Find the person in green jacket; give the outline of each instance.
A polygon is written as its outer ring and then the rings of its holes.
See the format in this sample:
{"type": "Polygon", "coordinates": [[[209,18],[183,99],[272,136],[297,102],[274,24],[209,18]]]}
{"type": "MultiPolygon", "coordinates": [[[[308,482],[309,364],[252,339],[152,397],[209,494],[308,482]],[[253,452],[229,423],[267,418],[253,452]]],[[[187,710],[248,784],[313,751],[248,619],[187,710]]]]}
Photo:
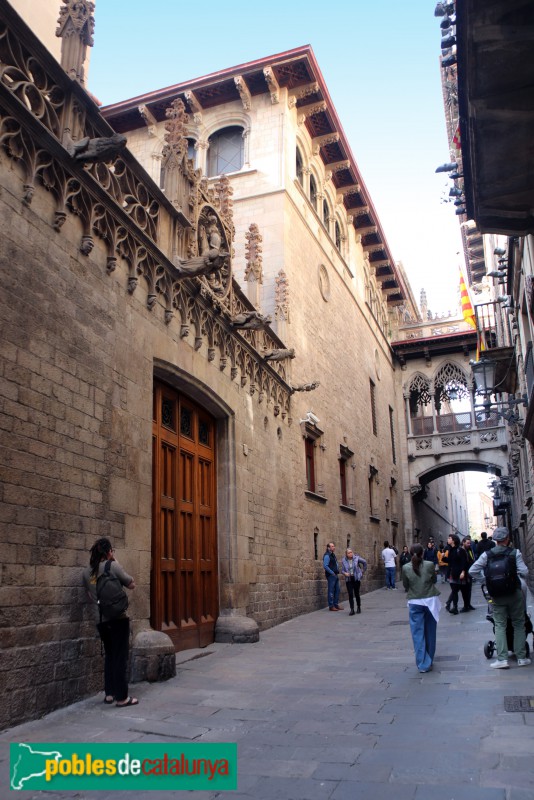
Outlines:
{"type": "Polygon", "coordinates": [[[410,549],[411,561],[402,567],[402,576],[403,584],[407,592],[407,597],[409,612],[409,621],[414,649],[416,665],[420,673],[429,672],[432,668],[436,645],[437,624],[441,605],[439,598],[440,593],[436,587],[436,577],[435,566],[433,562],[423,560],[423,547],[419,544],[414,544],[410,549]]]}

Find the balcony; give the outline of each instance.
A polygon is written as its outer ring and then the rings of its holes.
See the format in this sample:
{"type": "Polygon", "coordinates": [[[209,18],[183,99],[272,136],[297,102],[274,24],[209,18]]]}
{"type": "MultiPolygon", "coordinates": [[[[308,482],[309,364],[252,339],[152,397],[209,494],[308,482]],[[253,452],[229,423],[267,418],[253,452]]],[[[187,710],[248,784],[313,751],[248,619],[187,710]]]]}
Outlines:
{"type": "Polygon", "coordinates": [[[412,418],[411,423],[412,435],[408,437],[408,455],[412,462],[415,458],[432,455],[438,457],[445,454],[461,454],[465,455],[466,451],[476,455],[482,450],[494,448],[505,448],[507,444],[506,431],[495,412],[485,413],[476,413],[473,427],[471,412],[452,413],[436,416],[436,430],[434,430],[434,421],[431,416],[412,418]]]}

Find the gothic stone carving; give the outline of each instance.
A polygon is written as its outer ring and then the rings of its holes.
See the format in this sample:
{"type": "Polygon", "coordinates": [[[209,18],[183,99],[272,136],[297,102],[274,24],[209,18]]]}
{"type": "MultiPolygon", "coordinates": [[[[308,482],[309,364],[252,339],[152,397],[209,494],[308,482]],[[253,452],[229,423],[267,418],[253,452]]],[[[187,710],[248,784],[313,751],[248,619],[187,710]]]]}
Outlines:
{"type": "Polygon", "coordinates": [[[65,144],[66,148],[70,155],[78,162],[111,162],[115,160],[126,146],[127,140],[125,136],[121,134],[116,133],[109,137],[100,137],[92,139],[85,137],[77,141],[73,141],[67,134],[65,144]]]}

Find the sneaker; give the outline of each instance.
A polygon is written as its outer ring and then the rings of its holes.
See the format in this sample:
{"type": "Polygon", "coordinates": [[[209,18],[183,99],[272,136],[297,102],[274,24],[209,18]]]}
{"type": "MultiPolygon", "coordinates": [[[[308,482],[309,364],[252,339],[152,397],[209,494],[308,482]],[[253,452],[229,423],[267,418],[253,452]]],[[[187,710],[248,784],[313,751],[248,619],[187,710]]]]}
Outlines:
{"type": "Polygon", "coordinates": [[[523,659],[517,659],[517,666],[520,667],[529,665],[532,663],[530,658],[525,658],[523,659]]]}
{"type": "Polygon", "coordinates": [[[490,667],[496,669],[507,669],[509,668],[509,664],[507,660],[496,660],[490,664],[490,667]]]}

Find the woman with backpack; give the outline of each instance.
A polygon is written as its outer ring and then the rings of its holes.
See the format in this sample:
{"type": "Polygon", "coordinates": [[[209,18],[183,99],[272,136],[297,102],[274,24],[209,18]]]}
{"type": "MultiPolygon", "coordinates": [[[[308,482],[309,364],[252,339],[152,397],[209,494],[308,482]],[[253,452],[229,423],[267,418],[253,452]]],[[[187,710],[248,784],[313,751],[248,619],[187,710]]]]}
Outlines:
{"type": "Polygon", "coordinates": [[[83,572],[83,582],[90,598],[99,607],[100,621],[97,626],[103,644],[105,656],[104,672],[105,694],[104,703],[109,704],[115,703],[116,707],[138,705],[138,699],[128,695],[128,679],[127,675],[129,648],[129,619],[126,613],[128,602],[123,586],[131,590],[135,588],[135,583],[115,559],[113,546],[108,538],[101,538],[95,542],[90,552],[90,565],[83,572]]]}

